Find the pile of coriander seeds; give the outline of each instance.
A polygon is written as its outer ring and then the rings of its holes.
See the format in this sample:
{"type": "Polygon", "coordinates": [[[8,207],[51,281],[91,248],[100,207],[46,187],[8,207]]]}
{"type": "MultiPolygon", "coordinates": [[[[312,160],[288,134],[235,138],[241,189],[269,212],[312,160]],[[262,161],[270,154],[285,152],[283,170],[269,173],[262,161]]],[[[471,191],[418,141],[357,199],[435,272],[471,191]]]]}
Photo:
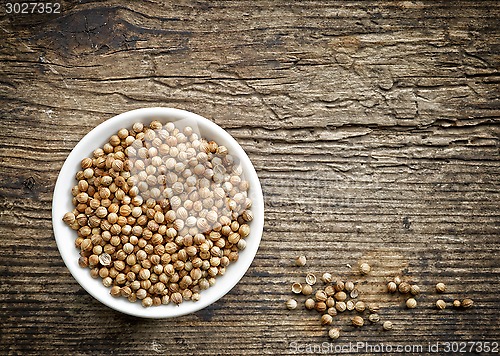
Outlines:
{"type": "Polygon", "coordinates": [[[104,286],[110,287],[110,295],[126,297],[131,303],[141,299],[143,307],[172,303],[179,304],[186,300],[199,301],[201,291],[215,284],[217,276],[224,274],[228,265],[238,260],[239,252],[246,247],[245,238],[251,233],[249,224],[253,217],[251,209],[252,202],[248,196],[249,184],[245,179],[237,157],[232,156],[226,147],[203,139],[188,125],[181,130],[171,122],[164,124],[153,120],[148,127],[136,122],[131,129],[122,128],[101,148],[95,150],[92,157],[84,158],[76,175],[77,183],[72,190],[74,210],[65,214],[62,220],[78,233],[74,244],[80,251],[79,266],[90,268],[91,277],[101,278],[104,286]]]}

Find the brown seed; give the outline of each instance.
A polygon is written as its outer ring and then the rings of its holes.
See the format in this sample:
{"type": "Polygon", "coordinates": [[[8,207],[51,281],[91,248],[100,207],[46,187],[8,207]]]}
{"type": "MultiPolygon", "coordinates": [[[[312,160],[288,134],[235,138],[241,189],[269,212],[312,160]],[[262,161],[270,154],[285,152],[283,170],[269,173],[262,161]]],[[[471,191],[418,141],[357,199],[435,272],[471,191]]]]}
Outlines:
{"type": "Polygon", "coordinates": [[[398,287],[396,283],[392,281],[387,284],[387,288],[389,293],[395,293],[397,291],[398,287]]]}
{"type": "Polygon", "coordinates": [[[356,311],[360,312],[361,314],[364,310],[365,312],[366,307],[365,303],[361,301],[359,301],[355,303],[355,307],[356,311]]]}
{"type": "Polygon", "coordinates": [[[360,316],[356,316],[351,319],[353,325],[359,327],[363,326],[364,324],[364,319],[360,316]]]}
{"type": "Polygon", "coordinates": [[[337,315],[337,311],[336,308],[332,307],[331,307],[330,308],[329,307],[327,311],[331,316],[335,316],[337,315]]]}
{"type": "Polygon", "coordinates": [[[331,296],[327,298],[326,303],[327,307],[330,308],[335,306],[335,299],[331,296]]]}
{"type": "Polygon", "coordinates": [[[355,287],[353,282],[351,281],[347,281],[346,283],[345,281],[344,288],[346,292],[350,292],[354,290],[355,287]]]}
{"type": "Polygon", "coordinates": [[[331,328],[328,333],[329,337],[334,340],[339,338],[340,336],[340,329],[336,328],[331,328]]]}
{"type": "Polygon", "coordinates": [[[409,293],[411,288],[410,284],[405,282],[401,282],[398,287],[399,292],[403,294],[405,294],[409,293]]]}
{"type": "Polygon", "coordinates": [[[286,307],[290,310],[296,309],[297,305],[297,301],[294,299],[289,299],[286,303],[286,307]]]}
{"type": "Polygon", "coordinates": [[[367,263],[362,263],[360,266],[360,272],[364,275],[366,275],[370,273],[371,269],[370,265],[367,263]]]}
{"type": "Polygon", "coordinates": [[[436,284],[436,291],[439,293],[444,293],[446,289],[446,285],[445,284],[440,282],[436,284]]]}
{"type": "Polygon", "coordinates": [[[315,304],[315,308],[318,312],[322,312],[326,311],[327,307],[326,308],[326,303],[322,302],[316,302],[315,304]]]}
{"type": "Polygon", "coordinates": [[[347,298],[347,296],[345,292],[341,291],[336,293],[335,292],[334,298],[338,301],[345,301],[347,298]]]}
{"type": "Polygon", "coordinates": [[[298,266],[305,266],[307,261],[305,256],[300,256],[296,258],[295,264],[298,266]]]}
{"type": "Polygon", "coordinates": [[[377,313],[381,310],[380,309],[379,305],[371,303],[371,304],[368,305],[368,309],[370,313],[377,313]]]}
{"type": "Polygon", "coordinates": [[[467,299],[469,298],[465,299],[461,302],[463,308],[470,308],[472,307],[474,303],[472,299],[467,299]]]}
{"type": "Polygon", "coordinates": [[[393,326],[392,322],[389,321],[385,321],[383,324],[383,329],[386,330],[391,330],[393,326]]]}
{"type": "Polygon", "coordinates": [[[445,301],[440,299],[436,301],[436,307],[441,310],[445,309],[446,307],[446,303],[445,301]]]}
{"type": "Polygon", "coordinates": [[[400,277],[398,276],[396,276],[393,281],[394,281],[395,284],[399,286],[399,285],[402,281],[400,277]]]}
{"type": "Polygon", "coordinates": [[[406,304],[407,308],[412,309],[416,308],[417,307],[417,303],[415,299],[413,298],[409,298],[408,300],[407,298],[406,304]]]}
{"type": "Polygon", "coordinates": [[[311,273],[310,273],[308,274],[307,274],[305,279],[307,284],[311,286],[315,284],[317,280],[315,275],[311,273]]]}
{"type": "Polygon", "coordinates": [[[350,311],[354,310],[355,309],[355,305],[353,301],[351,300],[350,300],[346,302],[346,309],[350,311]]]}
{"type": "Polygon", "coordinates": [[[344,302],[336,302],[335,307],[339,312],[344,312],[347,308],[346,303],[344,302]]]}
{"type": "Polygon", "coordinates": [[[415,285],[411,285],[410,289],[410,293],[415,296],[419,294],[420,294],[420,289],[418,285],[414,284],[415,285]]]}
{"type": "Polygon", "coordinates": [[[328,314],[323,314],[321,318],[321,324],[324,325],[330,325],[333,321],[333,320],[332,316],[328,314]]]}
{"type": "Polygon", "coordinates": [[[302,287],[302,294],[307,296],[312,294],[313,290],[312,286],[311,286],[308,284],[307,284],[302,287]]]}
{"type": "Polygon", "coordinates": [[[334,286],[334,289],[338,292],[343,291],[345,286],[344,282],[340,281],[342,280],[337,280],[334,286]]]}
{"type": "Polygon", "coordinates": [[[315,295],[315,297],[316,301],[321,302],[325,302],[327,299],[328,298],[326,294],[323,290],[318,290],[315,295]]]}
{"type": "Polygon", "coordinates": [[[453,305],[456,309],[457,308],[461,307],[461,301],[459,300],[455,300],[453,301],[453,305]]]}
{"type": "Polygon", "coordinates": [[[312,299],[310,298],[305,301],[305,305],[306,309],[310,310],[314,309],[316,302],[312,299]]]}
{"type": "Polygon", "coordinates": [[[300,294],[302,291],[302,285],[300,283],[296,282],[292,284],[291,288],[292,292],[296,294],[300,294]]]}
{"type": "Polygon", "coordinates": [[[329,273],[327,272],[322,275],[321,280],[325,283],[331,283],[333,279],[332,275],[329,273]]]}
{"type": "Polygon", "coordinates": [[[335,290],[333,286],[329,285],[327,286],[326,286],[324,290],[328,297],[329,296],[333,296],[335,294],[335,290]]]}

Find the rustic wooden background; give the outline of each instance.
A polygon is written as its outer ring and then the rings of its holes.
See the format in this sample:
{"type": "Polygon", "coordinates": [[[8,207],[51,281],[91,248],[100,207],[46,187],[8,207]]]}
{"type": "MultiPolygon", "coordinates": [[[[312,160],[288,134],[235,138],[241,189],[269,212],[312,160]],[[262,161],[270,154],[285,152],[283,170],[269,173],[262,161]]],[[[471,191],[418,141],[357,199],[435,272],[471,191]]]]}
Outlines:
{"type": "Polygon", "coordinates": [[[394,331],[384,333],[374,324],[354,331],[343,314],[334,323],[344,329],[338,344],[353,342],[381,342],[392,345],[452,341],[499,341],[500,221],[500,108],[499,103],[500,7],[496,1],[391,1],[175,1],[81,1],[63,1],[61,15],[5,15],[3,1],[0,23],[0,251],[0,354],[121,354],[176,355],[294,354],[291,342],[317,344],[329,340],[315,313],[285,310],[283,302],[290,297],[290,282],[301,280],[307,271],[326,271],[359,281],[363,299],[380,301],[382,319],[394,321],[394,331]],[[56,247],[51,224],[51,198],[57,174],[70,150],[91,128],[120,112],[149,106],[169,106],[190,110],[205,116],[229,131],[247,151],[260,177],[266,200],[266,223],[260,250],[245,277],[228,295],[202,311],[172,320],[144,320],[122,315],[98,303],[79,286],[66,269],[56,247]],[[383,292],[385,280],[400,273],[423,287],[419,308],[409,311],[402,307],[403,299],[383,292]],[[437,297],[431,290],[439,280],[449,285],[447,297],[474,298],[476,306],[471,310],[437,312],[432,306],[437,297]],[[355,268],[364,260],[373,265],[372,275],[361,278],[355,268]],[[292,267],[292,259],[303,253],[310,259],[305,268],[292,267]]]}

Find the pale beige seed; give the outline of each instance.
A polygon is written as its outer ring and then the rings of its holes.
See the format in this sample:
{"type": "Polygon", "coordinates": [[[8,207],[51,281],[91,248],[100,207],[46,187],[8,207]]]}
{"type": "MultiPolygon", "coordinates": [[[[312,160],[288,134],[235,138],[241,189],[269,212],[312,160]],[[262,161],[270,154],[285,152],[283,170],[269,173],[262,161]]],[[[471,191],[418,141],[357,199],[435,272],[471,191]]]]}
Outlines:
{"type": "Polygon", "coordinates": [[[295,263],[297,266],[302,267],[300,266],[305,266],[307,261],[305,256],[300,256],[296,258],[295,263]]]}
{"type": "Polygon", "coordinates": [[[306,296],[311,295],[313,293],[313,289],[311,285],[307,284],[302,287],[302,294],[306,296]]]}
{"type": "Polygon", "coordinates": [[[350,300],[346,302],[346,309],[349,311],[353,311],[355,309],[355,305],[353,301],[351,300],[350,300]]]}
{"type": "Polygon", "coordinates": [[[364,324],[364,319],[360,316],[356,316],[351,319],[353,325],[359,327],[363,326],[364,324]]]}
{"type": "Polygon", "coordinates": [[[312,299],[310,298],[305,301],[305,305],[306,309],[310,310],[314,309],[316,302],[312,299]]]}
{"type": "Polygon", "coordinates": [[[398,287],[396,283],[392,281],[387,284],[387,288],[389,293],[395,293],[397,291],[398,287]]]}
{"type": "Polygon", "coordinates": [[[322,282],[325,283],[331,283],[333,279],[332,275],[329,273],[323,273],[322,277],[321,278],[322,282]]]}
{"type": "Polygon", "coordinates": [[[436,284],[436,291],[439,293],[444,293],[446,290],[446,286],[445,284],[440,282],[436,284]]]}
{"type": "Polygon", "coordinates": [[[346,283],[345,281],[344,287],[345,291],[350,293],[351,292],[354,290],[355,286],[353,282],[351,281],[347,281],[346,283]]]}
{"type": "Polygon", "coordinates": [[[365,312],[366,307],[365,303],[361,301],[359,301],[355,303],[355,307],[356,311],[360,312],[361,314],[364,310],[365,312]]]}
{"type": "Polygon", "coordinates": [[[362,263],[360,266],[360,272],[364,275],[366,275],[370,273],[371,269],[370,265],[367,263],[362,263]]]}
{"type": "Polygon", "coordinates": [[[333,321],[333,317],[329,314],[323,314],[321,318],[321,324],[324,325],[330,325],[333,321]]]}
{"type": "Polygon", "coordinates": [[[334,340],[339,338],[340,336],[340,329],[338,328],[331,328],[328,333],[329,337],[334,340]]]}
{"type": "Polygon", "coordinates": [[[415,296],[419,294],[420,294],[420,287],[418,285],[414,284],[415,285],[411,285],[410,289],[410,293],[415,296]]]}
{"type": "Polygon", "coordinates": [[[313,286],[311,285],[315,285],[317,280],[315,275],[311,273],[307,274],[305,279],[307,284],[313,286]]]}
{"type": "Polygon", "coordinates": [[[457,308],[461,307],[461,301],[459,300],[455,300],[453,301],[453,305],[456,309],[457,308]]]}
{"type": "Polygon", "coordinates": [[[410,284],[405,282],[401,282],[398,287],[399,292],[403,294],[405,294],[409,293],[411,288],[410,284]]]}
{"type": "Polygon", "coordinates": [[[291,288],[292,292],[296,294],[300,294],[302,292],[302,288],[303,288],[301,284],[297,282],[296,282],[292,284],[291,288]]]}
{"type": "Polygon", "coordinates": [[[370,322],[374,323],[378,323],[380,321],[380,317],[379,315],[375,313],[376,314],[370,314],[368,318],[370,322]]]}
{"type": "Polygon", "coordinates": [[[445,309],[446,307],[446,303],[445,301],[440,299],[436,301],[436,307],[441,310],[445,309]]]}
{"type": "Polygon", "coordinates": [[[470,308],[472,307],[474,303],[472,299],[467,298],[463,300],[461,304],[463,308],[470,308]]]}
{"type": "Polygon", "coordinates": [[[417,302],[414,298],[410,298],[408,299],[407,299],[406,303],[406,307],[410,309],[413,309],[417,307],[417,302]]]}
{"type": "Polygon", "coordinates": [[[393,327],[393,323],[389,321],[385,321],[383,324],[383,329],[386,330],[391,330],[393,327]]]}
{"type": "Polygon", "coordinates": [[[294,299],[289,299],[286,303],[286,307],[290,310],[296,309],[297,307],[297,301],[294,299]]]}

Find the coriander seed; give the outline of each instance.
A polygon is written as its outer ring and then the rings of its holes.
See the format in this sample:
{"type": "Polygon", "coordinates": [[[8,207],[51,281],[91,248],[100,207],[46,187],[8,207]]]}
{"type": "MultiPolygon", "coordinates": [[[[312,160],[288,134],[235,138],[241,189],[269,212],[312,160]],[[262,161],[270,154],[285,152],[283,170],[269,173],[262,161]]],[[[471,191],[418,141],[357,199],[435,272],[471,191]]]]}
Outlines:
{"type": "Polygon", "coordinates": [[[350,292],[354,290],[355,286],[353,282],[351,281],[347,281],[346,283],[345,281],[344,288],[346,292],[350,292]]]}
{"type": "Polygon", "coordinates": [[[327,311],[328,314],[332,316],[336,316],[337,315],[337,311],[335,307],[329,307],[327,311]]]}
{"type": "Polygon", "coordinates": [[[453,305],[456,309],[457,308],[461,307],[461,301],[459,300],[455,300],[453,301],[453,305]]]}
{"type": "Polygon", "coordinates": [[[396,276],[393,281],[394,281],[395,284],[399,286],[399,285],[402,281],[400,277],[398,276],[396,276]]]}
{"type": "Polygon", "coordinates": [[[391,330],[393,327],[393,323],[389,321],[385,321],[383,324],[383,329],[387,331],[387,330],[391,330]]]}
{"type": "Polygon", "coordinates": [[[413,298],[409,298],[408,300],[407,298],[406,304],[407,308],[412,309],[416,308],[417,306],[417,301],[413,298]]]}
{"type": "Polygon", "coordinates": [[[368,317],[369,321],[373,323],[378,323],[380,320],[380,316],[378,314],[374,313],[375,314],[370,314],[368,317]]]}
{"type": "Polygon", "coordinates": [[[436,284],[436,291],[439,293],[444,293],[446,289],[446,285],[445,284],[440,282],[436,284]]]}
{"type": "Polygon", "coordinates": [[[313,293],[313,289],[311,285],[307,284],[302,287],[302,294],[306,296],[311,295],[313,293]]]}
{"type": "Polygon", "coordinates": [[[356,316],[351,319],[353,325],[357,327],[362,327],[364,324],[364,319],[360,316],[356,316]]]}
{"type": "Polygon", "coordinates": [[[329,314],[323,314],[321,318],[321,324],[324,325],[330,325],[333,321],[333,319],[331,315],[329,314]]]}
{"type": "Polygon", "coordinates": [[[401,282],[398,287],[399,292],[403,294],[405,294],[409,293],[411,288],[410,284],[405,282],[401,282]]]}
{"type": "Polygon", "coordinates": [[[366,307],[365,303],[361,301],[359,301],[355,303],[355,307],[356,311],[360,312],[361,313],[365,311],[366,307]]]}
{"type": "Polygon", "coordinates": [[[474,303],[472,299],[467,298],[463,300],[461,304],[463,308],[470,308],[472,307],[474,303]]]}
{"type": "Polygon", "coordinates": [[[350,300],[346,302],[346,309],[349,311],[351,311],[355,309],[355,305],[353,301],[351,300],[350,300]]]}
{"type": "Polygon", "coordinates": [[[344,312],[347,308],[346,303],[344,302],[336,302],[335,304],[335,308],[336,308],[338,312],[344,312]]]}
{"type": "Polygon", "coordinates": [[[302,255],[302,256],[297,257],[297,258],[295,262],[296,265],[300,267],[305,266],[307,261],[305,256],[302,255]]]}
{"type": "Polygon", "coordinates": [[[340,329],[338,328],[331,328],[328,333],[329,337],[334,340],[338,339],[340,336],[340,329]]]}
{"type": "Polygon", "coordinates": [[[419,294],[420,294],[420,289],[418,285],[414,284],[415,285],[411,285],[410,289],[410,293],[415,296],[419,294]]]}
{"type": "Polygon", "coordinates": [[[321,279],[323,282],[324,283],[331,283],[333,279],[332,275],[329,273],[323,273],[323,274],[321,278],[321,279]]]}
{"type": "Polygon", "coordinates": [[[297,301],[294,299],[290,299],[286,302],[286,306],[289,310],[293,310],[297,308],[297,301]]]}
{"type": "Polygon", "coordinates": [[[436,301],[436,307],[441,310],[442,310],[446,308],[446,302],[443,300],[440,299],[436,301]]]}
{"type": "Polygon", "coordinates": [[[387,288],[389,293],[395,293],[397,291],[398,287],[396,283],[392,281],[387,284],[387,288]]]}
{"type": "Polygon", "coordinates": [[[325,302],[327,299],[328,298],[326,294],[323,290],[318,290],[315,295],[315,297],[316,301],[323,302],[325,302]]]}
{"type": "Polygon", "coordinates": [[[316,302],[312,299],[310,298],[305,301],[305,305],[306,309],[310,310],[314,309],[316,302]]]}
{"type": "Polygon", "coordinates": [[[336,293],[335,292],[334,298],[338,301],[345,301],[347,298],[347,296],[345,292],[341,291],[336,293]]]}
{"type": "Polygon", "coordinates": [[[315,284],[317,280],[315,275],[311,273],[310,273],[306,275],[306,283],[311,286],[315,284]]]}
{"type": "Polygon", "coordinates": [[[364,275],[366,275],[370,273],[371,269],[370,265],[367,263],[362,263],[360,266],[360,272],[364,275]]]}
{"type": "Polygon", "coordinates": [[[291,288],[292,292],[296,294],[300,294],[302,291],[302,285],[300,283],[296,282],[294,283],[293,283],[291,288]]]}
{"type": "Polygon", "coordinates": [[[325,302],[321,302],[317,301],[315,304],[314,309],[315,307],[316,311],[321,312],[321,313],[325,311],[326,311],[327,307],[325,302]]]}

